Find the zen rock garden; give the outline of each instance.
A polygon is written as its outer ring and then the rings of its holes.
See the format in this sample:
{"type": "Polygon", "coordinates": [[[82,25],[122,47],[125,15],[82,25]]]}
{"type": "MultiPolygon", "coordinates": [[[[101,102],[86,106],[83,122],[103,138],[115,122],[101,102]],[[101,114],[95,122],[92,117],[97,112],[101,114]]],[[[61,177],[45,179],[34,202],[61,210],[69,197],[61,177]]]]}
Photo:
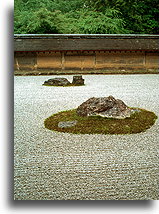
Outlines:
{"type": "Polygon", "coordinates": [[[84,85],[84,78],[83,80],[82,75],[76,75],[78,76],[73,76],[73,80],[72,83],[70,82],[65,78],[53,78],[46,81],[45,81],[43,85],[48,86],[80,86],[84,85]]]}
{"type": "Polygon", "coordinates": [[[68,132],[76,134],[128,134],[139,133],[144,131],[149,128],[154,124],[157,117],[154,113],[143,109],[128,107],[121,99],[115,99],[112,95],[107,97],[101,97],[97,98],[93,97],[87,100],[75,109],[57,113],[46,119],[44,123],[46,128],[56,131],[64,132],[68,132]]]}
{"type": "Polygon", "coordinates": [[[15,126],[14,141],[14,156],[15,160],[14,165],[14,200],[158,200],[158,169],[157,165],[158,161],[158,155],[157,150],[159,139],[159,120],[155,118],[159,115],[158,83],[159,79],[158,75],[82,75],[85,80],[85,86],[65,87],[57,86],[42,86],[44,81],[55,77],[66,77],[72,84],[73,76],[80,74],[69,75],[65,76],[29,76],[25,77],[17,76],[14,77],[15,87],[15,115],[14,122],[15,126]]]}

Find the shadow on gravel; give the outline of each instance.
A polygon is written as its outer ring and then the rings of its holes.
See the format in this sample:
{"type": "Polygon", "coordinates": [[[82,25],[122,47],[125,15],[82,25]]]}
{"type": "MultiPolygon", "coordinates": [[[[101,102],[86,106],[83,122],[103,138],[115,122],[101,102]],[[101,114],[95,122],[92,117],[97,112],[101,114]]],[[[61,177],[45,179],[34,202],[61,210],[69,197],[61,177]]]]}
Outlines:
{"type": "Polygon", "coordinates": [[[72,208],[70,209],[77,208],[77,207],[83,209],[91,208],[95,209],[112,208],[120,209],[121,208],[127,209],[128,208],[136,210],[141,209],[148,209],[153,207],[153,201],[10,201],[10,205],[11,207],[28,208],[40,208],[38,207],[45,208],[68,208],[72,208]]]}

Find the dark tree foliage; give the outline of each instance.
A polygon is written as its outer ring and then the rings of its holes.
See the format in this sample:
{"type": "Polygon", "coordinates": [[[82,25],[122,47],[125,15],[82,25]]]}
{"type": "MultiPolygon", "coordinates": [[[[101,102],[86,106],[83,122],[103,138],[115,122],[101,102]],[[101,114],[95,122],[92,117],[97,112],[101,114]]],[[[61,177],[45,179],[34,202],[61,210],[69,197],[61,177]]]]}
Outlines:
{"type": "Polygon", "coordinates": [[[33,34],[31,33],[40,34],[53,34],[57,33],[64,34],[111,34],[140,33],[157,34],[159,29],[158,17],[159,17],[159,0],[90,0],[15,0],[14,17],[14,32],[20,34],[33,34]]]}
{"type": "Polygon", "coordinates": [[[137,33],[158,34],[159,32],[159,1],[157,0],[133,0],[118,0],[118,5],[116,5],[116,8],[120,10],[126,23],[126,26],[125,26],[130,32],[131,33],[137,33]]]}

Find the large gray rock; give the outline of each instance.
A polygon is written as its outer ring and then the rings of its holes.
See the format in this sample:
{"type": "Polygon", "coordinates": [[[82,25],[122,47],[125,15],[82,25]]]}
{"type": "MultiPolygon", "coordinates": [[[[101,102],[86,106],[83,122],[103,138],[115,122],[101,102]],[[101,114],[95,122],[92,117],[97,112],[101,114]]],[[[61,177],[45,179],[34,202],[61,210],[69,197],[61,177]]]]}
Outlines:
{"type": "Polygon", "coordinates": [[[75,85],[84,85],[84,78],[83,80],[82,75],[76,75],[78,76],[73,76],[73,79],[72,84],[75,85]]]}
{"type": "Polygon", "coordinates": [[[130,117],[134,112],[134,110],[130,109],[122,100],[116,99],[112,96],[108,96],[110,97],[105,97],[97,98],[93,97],[89,99],[80,105],[77,109],[77,114],[80,116],[96,116],[98,115],[104,117],[110,118],[123,119],[127,117],[130,117]]]}
{"type": "Polygon", "coordinates": [[[50,79],[46,81],[45,81],[43,85],[56,86],[67,86],[71,84],[66,78],[52,78],[54,79],[50,79]]]}

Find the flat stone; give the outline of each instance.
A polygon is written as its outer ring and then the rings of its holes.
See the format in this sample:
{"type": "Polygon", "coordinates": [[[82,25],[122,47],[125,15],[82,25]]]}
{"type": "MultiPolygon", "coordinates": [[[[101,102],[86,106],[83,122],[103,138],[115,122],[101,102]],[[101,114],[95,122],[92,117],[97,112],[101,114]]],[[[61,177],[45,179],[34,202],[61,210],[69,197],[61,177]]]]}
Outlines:
{"type": "Polygon", "coordinates": [[[110,97],[103,97],[97,98],[93,97],[89,99],[80,105],[77,109],[77,114],[80,116],[100,116],[110,118],[123,119],[129,117],[135,112],[134,109],[129,108],[122,100],[116,99],[112,96],[108,96],[110,97]]]}
{"type": "Polygon", "coordinates": [[[65,78],[52,78],[54,79],[50,79],[46,81],[45,81],[43,85],[56,86],[66,86],[72,84],[65,78]]]}
{"type": "Polygon", "coordinates": [[[75,121],[62,121],[58,123],[58,127],[61,128],[66,128],[75,126],[77,123],[76,119],[75,121]]]}

